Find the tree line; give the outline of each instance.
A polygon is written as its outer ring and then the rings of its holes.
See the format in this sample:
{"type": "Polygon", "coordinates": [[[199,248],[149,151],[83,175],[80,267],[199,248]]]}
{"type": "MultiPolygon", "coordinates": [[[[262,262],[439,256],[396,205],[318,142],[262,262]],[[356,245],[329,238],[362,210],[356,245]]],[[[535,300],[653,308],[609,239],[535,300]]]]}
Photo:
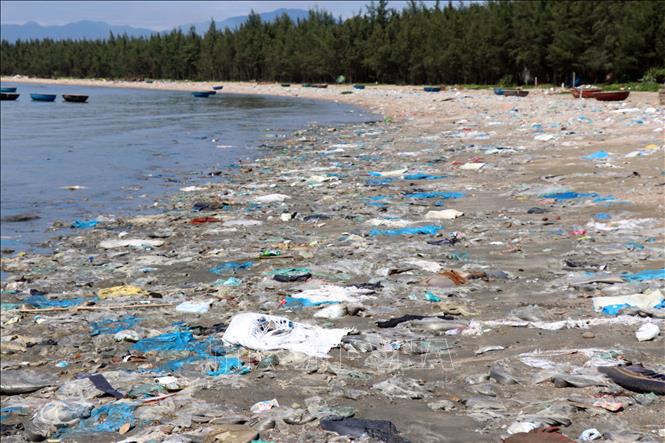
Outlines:
{"type": "Polygon", "coordinates": [[[526,83],[537,77],[540,83],[569,83],[572,71],[587,82],[637,81],[651,68],[665,68],[665,1],[491,1],[427,6],[413,0],[400,11],[390,7],[386,0],[370,3],[364,11],[344,20],[318,9],[310,10],[307,18],[295,21],[285,15],[266,23],[254,11],[238,29],[217,29],[213,20],[203,37],[192,28],[186,33],[179,29],[145,38],[110,35],[107,40],[55,41],[50,39],[10,42],[3,40],[0,45],[0,70],[3,75],[129,79],[215,80],[299,82],[330,82],[342,74],[348,81],[408,84],[503,83],[526,83]]]}

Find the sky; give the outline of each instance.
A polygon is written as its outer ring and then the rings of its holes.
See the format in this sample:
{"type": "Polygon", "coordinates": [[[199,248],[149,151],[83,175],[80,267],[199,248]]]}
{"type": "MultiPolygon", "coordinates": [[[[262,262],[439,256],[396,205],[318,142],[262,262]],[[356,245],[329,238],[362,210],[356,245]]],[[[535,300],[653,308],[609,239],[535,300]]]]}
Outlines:
{"type": "MultiPolygon", "coordinates": [[[[367,1],[6,1],[0,2],[0,16],[3,24],[22,24],[29,21],[34,21],[44,25],[59,25],[84,20],[101,21],[116,25],[126,25],[157,30],[167,30],[179,25],[209,21],[212,17],[219,21],[229,17],[246,15],[253,9],[257,12],[267,12],[282,8],[310,9],[316,7],[329,11],[335,16],[348,17],[365,8],[367,1]]],[[[389,7],[400,9],[406,5],[407,1],[390,1],[389,7]]]]}

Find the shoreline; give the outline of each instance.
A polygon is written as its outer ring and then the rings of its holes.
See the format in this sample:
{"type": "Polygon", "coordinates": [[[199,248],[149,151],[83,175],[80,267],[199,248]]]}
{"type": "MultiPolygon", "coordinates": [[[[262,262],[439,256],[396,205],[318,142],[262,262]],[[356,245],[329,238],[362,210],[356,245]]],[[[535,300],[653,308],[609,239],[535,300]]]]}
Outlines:
{"type": "MultiPolygon", "coordinates": [[[[56,85],[74,85],[100,87],[111,87],[133,89],[180,91],[187,92],[210,89],[213,85],[221,84],[225,87],[220,93],[229,93],[291,97],[300,97],[348,103],[364,107],[369,111],[397,121],[404,121],[412,117],[411,111],[394,103],[395,95],[420,96],[428,101],[436,102],[438,97],[449,92],[468,94],[474,96],[494,95],[492,90],[472,90],[451,88],[447,91],[423,95],[422,86],[414,85],[369,85],[363,90],[354,90],[350,84],[330,84],[325,89],[303,88],[298,83],[286,88],[281,87],[279,83],[219,82],[154,80],[151,84],[144,81],[104,80],[98,79],[46,79],[23,77],[12,77],[2,76],[0,81],[28,84],[37,83],[56,85]],[[341,94],[342,91],[351,91],[353,94],[341,94]]],[[[658,92],[632,91],[626,103],[658,105],[658,92]]],[[[567,94],[559,94],[563,90],[529,89],[531,97],[545,95],[552,97],[562,96],[569,98],[567,94]]]]}
{"type": "MultiPolygon", "coordinates": [[[[307,360],[288,351],[261,352],[243,347],[233,352],[251,369],[249,374],[208,377],[199,365],[173,372],[182,388],[172,399],[174,411],[194,411],[205,417],[166,431],[157,424],[133,430],[127,435],[195,433],[208,436],[217,412],[275,419],[274,428],[260,431],[260,439],[287,443],[305,432],[324,440],[328,436],[315,421],[295,419],[324,409],[361,418],[391,420],[406,439],[431,443],[449,435],[453,441],[496,442],[511,424],[528,419],[538,423],[550,420],[549,405],[563,405],[555,415],[571,423],[561,431],[573,439],[590,426],[609,432],[622,431],[588,402],[609,395],[623,403],[622,422],[641,435],[652,436],[665,410],[662,400],[642,406],[613,384],[557,387],[540,369],[546,362],[559,378],[597,376],[591,358],[618,361],[609,350],[662,371],[662,340],[637,342],[633,333],[642,323],[653,322],[665,329],[662,318],[613,317],[594,312],[591,297],[630,294],[663,286],[660,281],[600,283],[589,277],[662,268],[665,225],[655,215],[663,211],[662,163],[664,109],[638,93],[624,104],[577,100],[561,95],[530,94],[526,99],[494,96],[490,91],[447,91],[432,95],[409,87],[376,86],[350,95],[338,94],[349,86],[330,86],[324,90],[224,83],[224,92],[286,95],[335,100],[382,110],[393,122],[345,125],[334,128],[305,128],[288,139],[271,142],[266,154],[193,189],[171,196],[163,214],[122,218],[70,238],[54,240],[55,256],[28,255],[3,260],[3,289],[17,292],[2,299],[19,304],[36,286],[54,298],[89,297],[105,288],[128,284],[141,290],[136,294],[99,299],[95,305],[116,311],[127,302],[170,305],[140,311],[141,323],[129,327],[140,339],[171,332],[177,320],[201,339],[220,339],[234,315],[251,311],[324,327],[356,329],[324,360],[307,360]],[[289,307],[284,300],[331,286],[344,293],[351,288],[371,288],[343,303],[342,316],[318,317],[318,307],[289,307]],[[376,322],[408,315],[445,315],[454,320],[410,321],[397,327],[379,328],[376,322]],[[260,415],[249,411],[254,402],[274,398],[282,405],[260,415]],[[203,303],[209,300],[209,310],[199,314],[175,311],[181,302],[203,303]],[[300,279],[281,281],[272,277],[276,270],[307,268],[300,279]],[[216,274],[209,271],[220,264],[252,262],[249,267],[216,274]],[[581,194],[567,200],[550,196],[573,192],[581,194]],[[274,357],[267,370],[256,363],[274,357]],[[262,253],[276,250],[281,254],[266,258],[262,253]],[[586,158],[605,151],[606,159],[586,158]]],[[[73,374],[99,369],[121,393],[154,379],[138,370],[157,367],[171,357],[160,351],[129,358],[132,344],[101,334],[91,338],[88,327],[104,317],[84,311],[25,314],[16,322],[2,321],[3,335],[41,335],[47,328],[70,367],[58,371],[49,359],[36,369],[58,372],[58,386],[76,382],[73,374]],[[38,324],[34,314],[47,318],[38,324]]],[[[7,361],[41,361],[35,350],[7,356],[7,361]]],[[[165,82],[146,89],[182,87],[165,82]]],[[[136,414],[159,414],[145,406],[136,414]]],[[[190,83],[187,91],[212,83],[190,83]]],[[[29,397],[35,405],[48,401],[29,397]]]]}

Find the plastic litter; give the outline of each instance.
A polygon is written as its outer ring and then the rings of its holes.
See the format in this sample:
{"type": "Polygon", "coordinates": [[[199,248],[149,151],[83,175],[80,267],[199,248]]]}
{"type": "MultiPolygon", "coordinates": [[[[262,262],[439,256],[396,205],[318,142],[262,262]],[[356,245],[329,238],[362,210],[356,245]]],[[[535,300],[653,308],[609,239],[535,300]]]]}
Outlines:
{"type": "Polygon", "coordinates": [[[98,246],[103,249],[111,249],[125,247],[132,247],[140,249],[153,248],[158,247],[164,245],[164,240],[138,239],[122,239],[120,240],[107,240],[100,242],[98,246]]]}
{"type": "Polygon", "coordinates": [[[585,156],[583,158],[586,160],[605,160],[609,158],[609,153],[606,152],[601,150],[585,156]]]}
{"type": "Polygon", "coordinates": [[[254,263],[250,261],[240,262],[236,262],[230,261],[232,262],[225,262],[218,265],[211,269],[210,268],[210,272],[221,275],[228,273],[232,273],[239,270],[244,270],[248,269],[252,267],[254,263]]]}
{"type": "Polygon", "coordinates": [[[349,333],[349,329],[326,329],[295,322],[283,317],[251,313],[235,314],[222,339],[231,344],[238,344],[251,349],[262,350],[270,350],[285,349],[295,352],[300,352],[311,356],[326,358],[329,351],[340,343],[342,337],[349,333]]]}
{"type": "Polygon", "coordinates": [[[419,199],[426,199],[437,198],[445,200],[448,199],[459,199],[464,197],[464,194],[460,192],[418,192],[414,193],[410,193],[403,195],[408,198],[419,199]]]}
{"type": "Polygon", "coordinates": [[[206,300],[199,302],[192,302],[194,301],[183,302],[176,306],[176,311],[185,313],[189,313],[202,314],[208,312],[210,308],[213,303],[213,300],[206,300]]]}
{"type": "Polygon", "coordinates": [[[598,297],[592,298],[593,307],[596,312],[603,311],[607,313],[615,312],[615,310],[625,307],[636,307],[644,309],[654,308],[665,299],[661,291],[659,290],[648,290],[641,294],[637,294],[620,296],[598,297]],[[612,307],[610,312],[605,310],[606,307],[612,307]]]}
{"type": "Polygon", "coordinates": [[[583,442],[594,441],[602,438],[602,434],[596,429],[594,428],[590,428],[583,431],[578,438],[578,440],[585,441],[583,442]]]}
{"type": "Polygon", "coordinates": [[[440,231],[444,229],[444,227],[439,225],[425,225],[423,226],[413,227],[409,227],[394,229],[384,230],[378,229],[374,229],[370,230],[369,235],[372,236],[389,236],[412,235],[435,235],[440,231]]]}
{"type": "Polygon", "coordinates": [[[639,328],[635,333],[636,337],[639,342],[648,341],[655,339],[660,333],[660,329],[658,325],[651,323],[646,323],[639,328]]]}
{"type": "Polygon", "coordinates": [[[99,222],[96,220],[81,220],[77,219],[71,224],[71,228],[76,229],[88,229],[93,228],[97,226],[99,222]]]}
{"type": "Polygon", "coordinates": [[[435,211],[428,211],[425,215],[425,219],[430,220],[448,220],[455,219],[464,215],[464,212],[453,209],[445,209],[447,210],[435,211]]]}

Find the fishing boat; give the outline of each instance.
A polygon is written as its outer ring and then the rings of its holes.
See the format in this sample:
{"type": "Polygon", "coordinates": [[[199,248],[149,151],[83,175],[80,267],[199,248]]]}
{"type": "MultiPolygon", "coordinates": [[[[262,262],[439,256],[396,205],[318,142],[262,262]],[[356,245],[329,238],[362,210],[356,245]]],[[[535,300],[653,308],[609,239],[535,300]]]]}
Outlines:
{"type": "Polygon", "coordinates": [[[211,95],[216,95],[217,93],[217,91],[213,91],[215,90],[211,91],[208,91],[208,94],[211,95]]]}
{"type": "Polygon", "coordinates": [[[17,89],[16,87],[4,87],[0,88],[0,93],[16,93],[17,89]]]}
{"type": "Polygon", "coordinates": [[[222,90],[223,89],[223,85],[214,85],[216,86],[212,86],[212,89],[216,91],[218,90],[222,90]]]}
{"type": "Polygon", "coordinates": [[[209,91],[194,91],[196,92],[192,92],[192,94],[194,97],[201,98],[208,98],[211,94],[213,92],[209,91]]]}
{"type": "Polygon", "coordinates": [[[314,88],[321,88],[321,89],[329,87],[328,86],[328,84],[312,84],[311,87],[314,88]]]}
{"type": "Polygon", "coordinates": [[[504,96],[511,96],[524,97],[528,95],[530,91],[526,91],[518,89],[506,89],[502,92],[504,96]]]}
{"type": "Polygon", "coordinates": [[[354,84],[353,87],[355,89],[361,90],[365,89],[365,85],[359,84],[354,84]]]}
{"type": "Polygon", "coordinates": [[[621,101],[626,99],[629,95],[631,91],[602,91],[600,92],[596,92],[593,96],[596,100],[603,101],[621,101]]]}
{"type": "Polygon", "coordinates": [[[81,103],[85,103],[87,100],[89,96],[85,95],[64,94],[63,93],[63,97],[66,102],[81,103]]]}
{"type": "Polygon", "coordinates": [[[57,96],[54,94],[39,94],[31,93],[30,95],[32,100],[34,101],[49,102],[54,102],[57,96]]]}
{"type": "Polygon", "coordinates": [[[424,89],[425,92],[439,92],[441,91],[441,87],[435,86],[425,86],[424,89]]]}
{"type": "Polygon", "coordinates": [[[286,88],[290,87],[290,83],[281,83],[281,87],[285,87],[286,88]]]}
{"type": "Polygon", "coordinates": [[[308,88],[312,87],[312,84],[310,83],[302,83],[302,87],[304,88],[308,88]]]}
{"type": "Polygon", "coordinates": [[[571,89],[571,94],[576,98],[580,98],[580,93],[582,98],[593,98],[593,96],[597,93],[602,91],[601,88],[593,87],[579,87],[571,89]]]}
{"type": "Polygon", "coordinates": [[[494,89],[494,93],[497,95],[504,95],[504,89],[499,87],[495,88],[494,89]]]}
{"type": "Polygon", "coordinates": [[[2,92],[4,93],[0,93],[0,100],[5,101],[12,101],[16,100],[19,96],[21,94],[11,93],[6,93],[2,92]]]}

